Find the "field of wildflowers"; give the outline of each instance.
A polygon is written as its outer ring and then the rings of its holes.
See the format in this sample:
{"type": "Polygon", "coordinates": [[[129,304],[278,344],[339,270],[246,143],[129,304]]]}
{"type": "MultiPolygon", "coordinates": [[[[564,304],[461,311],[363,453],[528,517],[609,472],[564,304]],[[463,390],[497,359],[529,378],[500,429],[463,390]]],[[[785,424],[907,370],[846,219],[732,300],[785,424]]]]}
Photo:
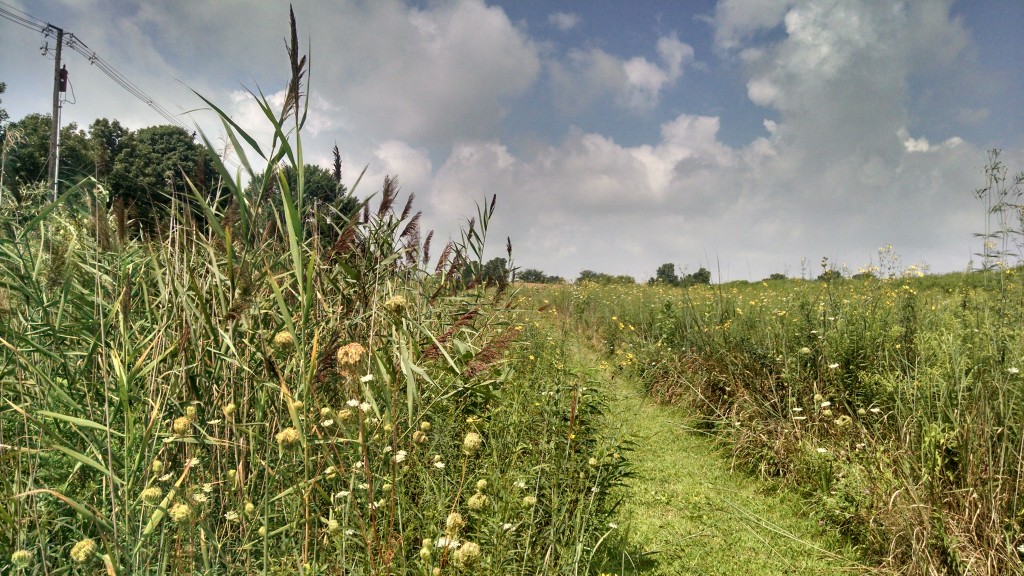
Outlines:
{"type": "Polygon", "coordinates": [[[475,284],[494,200],[431,262],[409,199],[399,210],[397,184],[391,178],[350,217],[335,219],[330,234],[320,234],[304,215],[300,94],[301,62],[292,49],[293,95],[280,112],[256,95],[276,134],[268,149],[223,116],[225,127],[250,178],[257,176],[238,141],[245,141],[267,166],[262,182],[278,181],[281,204],[247,197],[241,177],[219,164],[225,202],[176,198],[167,223],[150,237],[130,237],[105,210],[104,190],[87,180],[30,219],[6,210],[0,226],[0,572],[19,574],[586,574],[600,546],[613,505],[611,490],[628,470],[624,459],[597,461],[612,445],[600,436],[601,403],[578,374],[560,368],[547,334],[536,331],[508,293],[475,284]],[[276,169],[281,162],[299,171],[294,188],[276,169]]]}
{"type": "MultiPolygon", "coordinates": [[[[981,272],[931,276],[914,267],[872,272],[854,279],[825,281],[783,280],[680,289],[666,286],[572,286],[544,293],[604,352],[608,366],[637,375],[653,398],[690,406],[699,419],[695,426],[721,437],[736,459],[758,475],[775,478],[802,493],[820,519],[886,568],[905,574],[1020,574],[1024,552],[1024,425],[1019,417],[1024,409],[1024,335],[1019,322],[1024,303],[1020,270],[1004,266],[981,272]]],[[[889,263],[897,262],[890,247],[883,247],[889,263]]]]}

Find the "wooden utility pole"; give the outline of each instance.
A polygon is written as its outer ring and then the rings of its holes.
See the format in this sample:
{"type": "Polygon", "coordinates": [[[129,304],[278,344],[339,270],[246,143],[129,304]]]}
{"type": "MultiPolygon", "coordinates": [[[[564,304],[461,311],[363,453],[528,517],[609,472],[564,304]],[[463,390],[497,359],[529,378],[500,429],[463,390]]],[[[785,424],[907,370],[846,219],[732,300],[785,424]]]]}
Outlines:
{"type": "Polygon", "coordinates": [[[59,169],[58,171],[59,124],[61,76],[61,53],[64,29],[51,25],[47,26],[57,31],[56,42],[52,111],[52,124],[48,162],[48,178],[56,196],[59,169]]]}

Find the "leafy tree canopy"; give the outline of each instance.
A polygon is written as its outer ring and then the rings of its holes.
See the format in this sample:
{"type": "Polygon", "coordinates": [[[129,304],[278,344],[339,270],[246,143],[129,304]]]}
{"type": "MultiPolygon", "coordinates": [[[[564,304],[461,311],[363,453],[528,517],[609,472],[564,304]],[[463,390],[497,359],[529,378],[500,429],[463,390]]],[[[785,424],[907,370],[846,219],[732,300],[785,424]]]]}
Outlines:
{"type": "Polygon", "coordinates": [[[516,273],[516,276],[519,281],[531,283],[552,284],[565,283],[564,279],[558,276],[549,276],[540,270],[536,269],[526,269],[516,273]]]}
{"type": "MultiPolygon", "coordinates": [[[[4,179],[11,178],[16,195],[22,187],[47,180],[50,133],[52,124],[50,114],[30,114],[18,121],[10,124],[8,128],[17,130],[22,136],[20,143],[10,149],[4,167],[6,175],[4,179]]],[[[61,128],[60,168],[60,179],[66,181],[74,181],[91,174],[93,165],[87,134],[78,128],[77,124],[70,123],[61,128]]]]}

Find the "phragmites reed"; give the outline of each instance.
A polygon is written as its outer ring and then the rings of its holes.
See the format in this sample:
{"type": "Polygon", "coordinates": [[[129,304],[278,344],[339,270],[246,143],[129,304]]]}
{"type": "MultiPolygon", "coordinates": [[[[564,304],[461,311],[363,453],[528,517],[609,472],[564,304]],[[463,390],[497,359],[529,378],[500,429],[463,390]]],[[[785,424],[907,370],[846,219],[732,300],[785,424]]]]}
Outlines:
{"type": "MultiPolygon", "coordinates": [[[[458,318],[441,336],[437,338],[437,342],[442,345],[446,343],[459,329],[469,324],[480,314],[480,310],[477,306],[473,308],[458,318]]],[[[432,343],[423,350],[423,359],[435,359],[439,357],[439,351],[436,345],[432,343]]]]}
{"type": "Polygon", "coordinates": [[[415,196],[415,194],[410,194],[404,207],[399,218],[399,221],[404,221],[411,213],[415,196]]]}
{"type": "MultiPolygon", "coordinates": [[[[445,246],[440,255],[437,262],[434,273],[439,274],[448,265],[448,261],[455,247],[453,242],[449,241],[445,246]]],[[[428,243],[430,238],[428,237],[428,243]]],[[[431,232],[432,237],[433,232],[431,232]]]]}
{"type": "Polygon", "coordinates": [[[427,235],[425,240],[423,244],[422,253],[422,263],[425,267],[428,264],[429,260],[430,247],[431,241],[433,237],[434,231],[430,230],[427,235]]]}
{"type": "Polygon", "coordinates": [[[509,327],[504,331],[485,345],[482,349],[467,366],[463,374],[466,377],[472,377],[487,370],[495,364],[503,357],[504,353],[516,339],[519,331],[513,327],[509,327]]]}
{"type": "Polygon", "coordinates": [[[333,165],[332,175],[336,184],[340,185],[342,181],[342,163],[339,149],[336,142],[332,149],[333,165]]]}
{"type": "Polygon", "coordinates": [[[393,206],[398,194],[398,186],[397,177],[385,176],[382,191],[382,199],[377,211],[377,217],[382,218],[393,206]]]}
{"type": "Polygon", "coordinates": [[[290,5],[289,9],[290,17],[290,28],[291,38],[290,43],[286,41],[286,47],[290,61],[291,75],[282,111],[282,118],[290,114],[294,115],[296,125],[299,125],[299,118],[301,91],[301,80],[305,72],[307,57],[304,55],[299,59],[296,22],[293,9],[290,5]]]}
{"type": "MultiPolygon", "coordinates": [[[[408,243],[409,243],[410,239],[418,238],[419,234],[419,223],[423,212],[417,212],[409,221],[400,234],[400,238],[408,243]]],[[[406,217],[403,215],[402,220],[406,217]]]]}

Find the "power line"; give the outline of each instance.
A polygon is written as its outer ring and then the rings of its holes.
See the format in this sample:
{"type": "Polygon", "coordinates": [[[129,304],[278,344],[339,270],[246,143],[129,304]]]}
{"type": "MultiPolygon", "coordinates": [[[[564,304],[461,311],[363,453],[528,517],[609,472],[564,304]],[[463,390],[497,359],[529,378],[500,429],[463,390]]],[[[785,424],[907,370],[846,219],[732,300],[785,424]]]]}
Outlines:
{"type": "MultiPolygon", "coordinates": [[[[148,95],[140,88],[100,56],[72,33],[64,35],[63,44],[81,55],[122,88],[148,106],[170,123],[186,130],[190,129],[174,115],[148,95]]],[[[7,3],[0,0],[0,17],[19,25],[43,34],[48,38],[56,35],[56,27],[42,20],[22,11],[7,3]]]]}

